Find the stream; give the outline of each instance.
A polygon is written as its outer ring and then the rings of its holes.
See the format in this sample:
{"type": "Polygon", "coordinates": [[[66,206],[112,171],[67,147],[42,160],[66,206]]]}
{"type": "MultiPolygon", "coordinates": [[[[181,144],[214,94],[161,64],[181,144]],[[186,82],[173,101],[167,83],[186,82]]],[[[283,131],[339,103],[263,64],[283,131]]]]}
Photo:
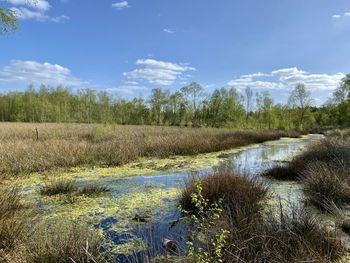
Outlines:
{"type": "MultiPolygon", "coordinates": [[[[235,153],[218,156],[223,160],[214,168],[228,167],[237,171],[241,174],[246,174],[252,177],[256,177],[263,171],[274,166],[291,160],[294,156],[302,152],[305,147],[322,139],[322,135],[311,134],[298,139],[286,138],[282,138],[278,140],[266,142],[258,145],[250,146],[235,153]]],[[[151,247],[151,256],[163,252],[162,241],[165,238],[175,240],[180,248],[185,248],[187,227],[185,224],[178,224],[171,228],[172,222],[180,217],[180,215],[176,208],[176,201],[168,199],[164,195],[164,202],[168,203],[168,208],[166,212],[155,216],[154,221],[148,223],[136,224],[133,229],[129,234],[130,238],[135,236],[141,238],[147,245],[151,247]]],[[[164,190],[183,187],[185,181],[191,173],[191,171],[178,173],[163,174],[152,176],[138,176],[128,179],[135,184],[148,185],[156,184],[164,190]]],[[[263,178],[260,179],[266,180],[275,194],[275,197],[292,203],[299,204],[303,196],[301,185],[295,182],[284,182],[263,178]]],[[[119,242],[123,238],[127,238],[127,236],[121,237],[117,235],[107,227],[109,222],[102,224],[104,230],[115,242],[119,242]]],[[[141,255],[136,253],[130,257],[123,255],[118,255],[119,262],[128,262],[135,258],[143,257],[141,251],[141,255]]],[[[214,167],[210,167],[196,172],[196,176],[204,176],[212,171],[214,167]]]]}
{"type": "MultiPolygon", "coordinates": [[[[177,199],[186,179],[194,172],[197,176],[204,176],[215,169],[223,167],[236,170],[241,174],[246,174],[252,177],[257,177],[265,170],[274,166],[288,161],[301,152],[309,145],[322,139],[323,135],[310,134],[299,138],[282,138],[278,140],[248,146],[217,153],[201,154],[197,156],[176,156],[165,159],[158,159],[146,160],[115,168],[102,168],[82,169],[56,175],[65,180],[73,180],[78,187],[90,184],[107,186],[110,191],[106,194],[92,198],[86,197],[76,197],[72,200],[62,196],[49,197],[40,195],[38,189],[49,179],[42,175],[37,174],[21,180],[16,180],[16,185],[20,186],[25,197],[39,208],[40,216],[43,220],[77,219],[88,222],[100,230],[110,243],[110,252],[114,254],[118,262],[142,262],[145,255],[145,244],[150,257],[163,252],[163,239],[176,240],[178,248],[185,249],[186,243],[186,234],[189,230],[189,226],[184,223],[174,224],[181,216],[177,209],[177,199]],[[199,164],[198,166],[191,166],[191,164],[199,164]]],[[[296,182],[284,182],[258,177],[258,179],[267,181],[278,200],[284,200],[300,205],[303,198],[302,186],[296,182]]]]}

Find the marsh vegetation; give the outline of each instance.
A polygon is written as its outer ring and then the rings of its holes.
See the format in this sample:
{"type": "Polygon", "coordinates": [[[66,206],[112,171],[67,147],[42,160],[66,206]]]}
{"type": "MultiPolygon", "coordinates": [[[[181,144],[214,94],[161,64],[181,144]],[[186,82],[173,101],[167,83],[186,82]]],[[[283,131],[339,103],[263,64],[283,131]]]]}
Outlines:
{"type": "Polygon", "coordinates": [[[282,137],[299,137],[301,133],[296,131],[238,131],[215,129],[193,129],[170,127],[98,125],[78,124],[34,124],[12,123],[0,123],[0,159],[1,163],[0,170],[0,177],[19,176],[35,172],[44,172],[61,168],[65,169],[80,166],[91,167],[95,166],[106,167],[112,167],[117,166],[135,161],[142,157],[156,157],[163,158],[175,155],[191,155],[221,151],[251,144],[278,139],[282,137]],[[36,127],[39,135],[37,139],[36,127]]]}
{"type": "MultiPolygon", "coordinates": [[[[273,189],[259,176],[263,170],[261,166],[256,174],[226,165],[210,168],[214,164],[226,164],[229,159],[239,163],[243,160],[231,157],[245,151],[251,159],[258,153],[257,159],[247,165],[255,164],[260,165],[268,158],[287,158],[289,154],[297,155],[290,162],[283,162],[283,167],[275,170],[275,177],[284,179],[280,169],[288,170],[292,166],[301,170],[290,169],[289,178],[301,183],[310,203],[316,203],[312,196],[318,196],[321,191],[336,205],[347,203],[346,185],[342,183],[336,184],[331,180],[335,171],[348,167],[348,145],[343,132],[335,138],[326,139],[308,148],[297,156],[298,150],[308,139],[299,132],[289,131],[234,131],[226,129],[201,129],[169,127],[94,125],[84,124],[21,124],[3,123],[1,133],[1,145],[7,147],[7,152],[1,148],[1,157],[6,165],[2,165],[1,204],[0,231],[1,239],[0,258],[5,262],[66,262],[72,259],[76,262],[162,262],[192,262],[207,257],[216,262],[258,262],[266,261],[291,262],[305,261],[335,262],[346,257],[346,249],[337,231],[319,222],[317,216],[308,209],[283,202],[276,205],[273,189]],[[184,184],[175,182],[184,179],[185,175],[172,177],[166,174],[180,168],[177,158],[182,155],[180,163],[196,159],[198,153],[205,172],[186,179],[184,184]],[[133,177],[145,173],[148,161],[153,158],[153,162],[166,163],[158,171],[160,180],[152,176],[152,183],[145,177],[133,177]],[[175,225],[171,238],[178,246],[175,254],[165,256],[166,250],[159,248],[162,238],[169,237],[169,225],[175,225]],[[311,170],[323,168],[322,184],[308,174],[311,170]],[[142,238],[151,235],[144,228],[156,229],[159,223],[163,230],[154,238],[142,238]],[[181,204],[182,215],[174,214],[181,218],[170,217],[169,222],[159,222],[175,212],[176,204],[181,204]],[[283,145],[298,143],[283,155],[274,145],[283,145]],[[271,146],[271,152],[260,152],[256,150],[271,146]],[[282,137],[295,137],[274,142],[268,142],[282,137]],[[136,222],[133,218],[148,218],[136,222]],[[237,151],[231,151],[236,147],[242,147],[237,151]],[[330,153],[326,158],[324,152],[330,153]]],[[[346,217],[338,227],[347,232],[346,217]]],[[[342,179],[337,181],[345,180],[346,174],[344,169],[342,179]]]]}

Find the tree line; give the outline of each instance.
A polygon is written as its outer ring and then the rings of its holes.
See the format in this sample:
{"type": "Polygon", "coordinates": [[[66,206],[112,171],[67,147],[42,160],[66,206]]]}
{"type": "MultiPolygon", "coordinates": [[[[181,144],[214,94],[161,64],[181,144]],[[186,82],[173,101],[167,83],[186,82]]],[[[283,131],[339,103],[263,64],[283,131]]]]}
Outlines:
{"type": "Polygon", "coordinates": [[[97,92],[91,89],[83,89],[74,93],[63,87],[49,88],[43,85],[37,90],[31,85],[25,92],[11,92],[0,94],[0,121],[46,122],[112,123],[121,124],[186,126],[191,127],[213,127],[271,129],[304,129],[322,126],[350,126],[350,74],[343,79],[341,84],[334,93],[332,99],[322,106],[317,108],[312,106],[312,99],[310,93],[303,84],[298,84],[292,91],[287,104],[275,103],[268,92],[255,92],[248,86],[241,94],[234,87],[217,89],[210,94],[205,93],[202,86],[194,82],[173,93],[157,88],[152,90],[149,99],[135,98],[131,100],[119,99],[114,99],[111,95],[104,91],[97,92]]]}

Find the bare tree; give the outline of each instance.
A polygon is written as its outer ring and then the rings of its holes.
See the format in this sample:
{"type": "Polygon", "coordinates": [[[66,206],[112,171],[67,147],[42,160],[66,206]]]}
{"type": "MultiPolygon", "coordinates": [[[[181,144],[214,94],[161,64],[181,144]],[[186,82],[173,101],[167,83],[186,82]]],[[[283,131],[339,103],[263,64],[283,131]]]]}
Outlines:
{"type": "Polygon", "coordinates": [[[303,125],[306,113],[308,108],[312,106],[312,99],[311,94],[306,88],[304,84],[300,83],[293,89],[289,97],[288,104],[294,108],[298,109],[298,124],[299,128],[303,128],[303,125]]]}

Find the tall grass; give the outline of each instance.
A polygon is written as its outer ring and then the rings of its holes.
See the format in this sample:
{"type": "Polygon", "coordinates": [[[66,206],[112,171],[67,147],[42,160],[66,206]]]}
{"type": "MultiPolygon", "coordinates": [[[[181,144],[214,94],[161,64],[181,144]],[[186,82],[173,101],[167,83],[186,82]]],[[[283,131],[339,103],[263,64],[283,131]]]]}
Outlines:
{"type": "Polygon", "coordinates": [[[23,203],[17,190],[0,188],[0,262],[13,263],[63,262],[91,263],[102,262],[113,262],[107,259],[107,254],[103,251],[105,247],[105,242],[102,237],[96,230],[85,224],[76,220],[59,222],[34,222],[33,218],[33,214],[29,214],[29,206],[23,203]]]}
{"type": "MultiPolygon", "coordinates": [[[[202,188],[201,195],[211,203],[222,200],[222,218],[208,228],[202,236],[200,246],[205,247],[209,256],[217,252],[216,244],[208,242],[211,238],[224,229],[228,231],[222,255],[222,262],[279,262],[283,263],[296,262],[332,262],[342,257],[346,252],[340,241],[334,232],[330,232],[325,226],[320,226],[317,219],[304,210],[293,208],[287,212],[281,207],[279,211],[262,212],[263,203],[267,196],[267,188],[257,181],[226,172],[222,173],[218,172],[202,179],[202,188]]],[[[180,203],[196,216],[196,211],[189,202],[190,197],[195,193],[194,181],[189,181],[182,193],[180,203]]]]}
{"type": "Polygon", "coordinates": [[[41,172],[58,168],[66,168],[78,166],[116,166],[134,161],[141,157],[167,157],[173,155],[190,155],[218,151],[279,138],[285,136],[298,137],[301,133],[290,131],[235,131],[222,129],[197,129],[168,127],[134,126],[95,125],[81,124],[39,124],[17,123],[0,123],[0,175],[5,176],[14,176],[34,172],[41,172]],[[39,139],[37,140],[35,128],[39,131],[39,139]]]}
{"type": "Polygon", "coordinates": [[[285,166],[277,166],[267,171],[263,175],[282,180],[299,180],[304,186],[304,190],[310,202],[320,208],[331,212],[335,206],[341,207],[345,204],[350,204],[350,143],[344,139],[332,137],[324,140],[307,148],[305,152],[295,158],[285,166]]]}

